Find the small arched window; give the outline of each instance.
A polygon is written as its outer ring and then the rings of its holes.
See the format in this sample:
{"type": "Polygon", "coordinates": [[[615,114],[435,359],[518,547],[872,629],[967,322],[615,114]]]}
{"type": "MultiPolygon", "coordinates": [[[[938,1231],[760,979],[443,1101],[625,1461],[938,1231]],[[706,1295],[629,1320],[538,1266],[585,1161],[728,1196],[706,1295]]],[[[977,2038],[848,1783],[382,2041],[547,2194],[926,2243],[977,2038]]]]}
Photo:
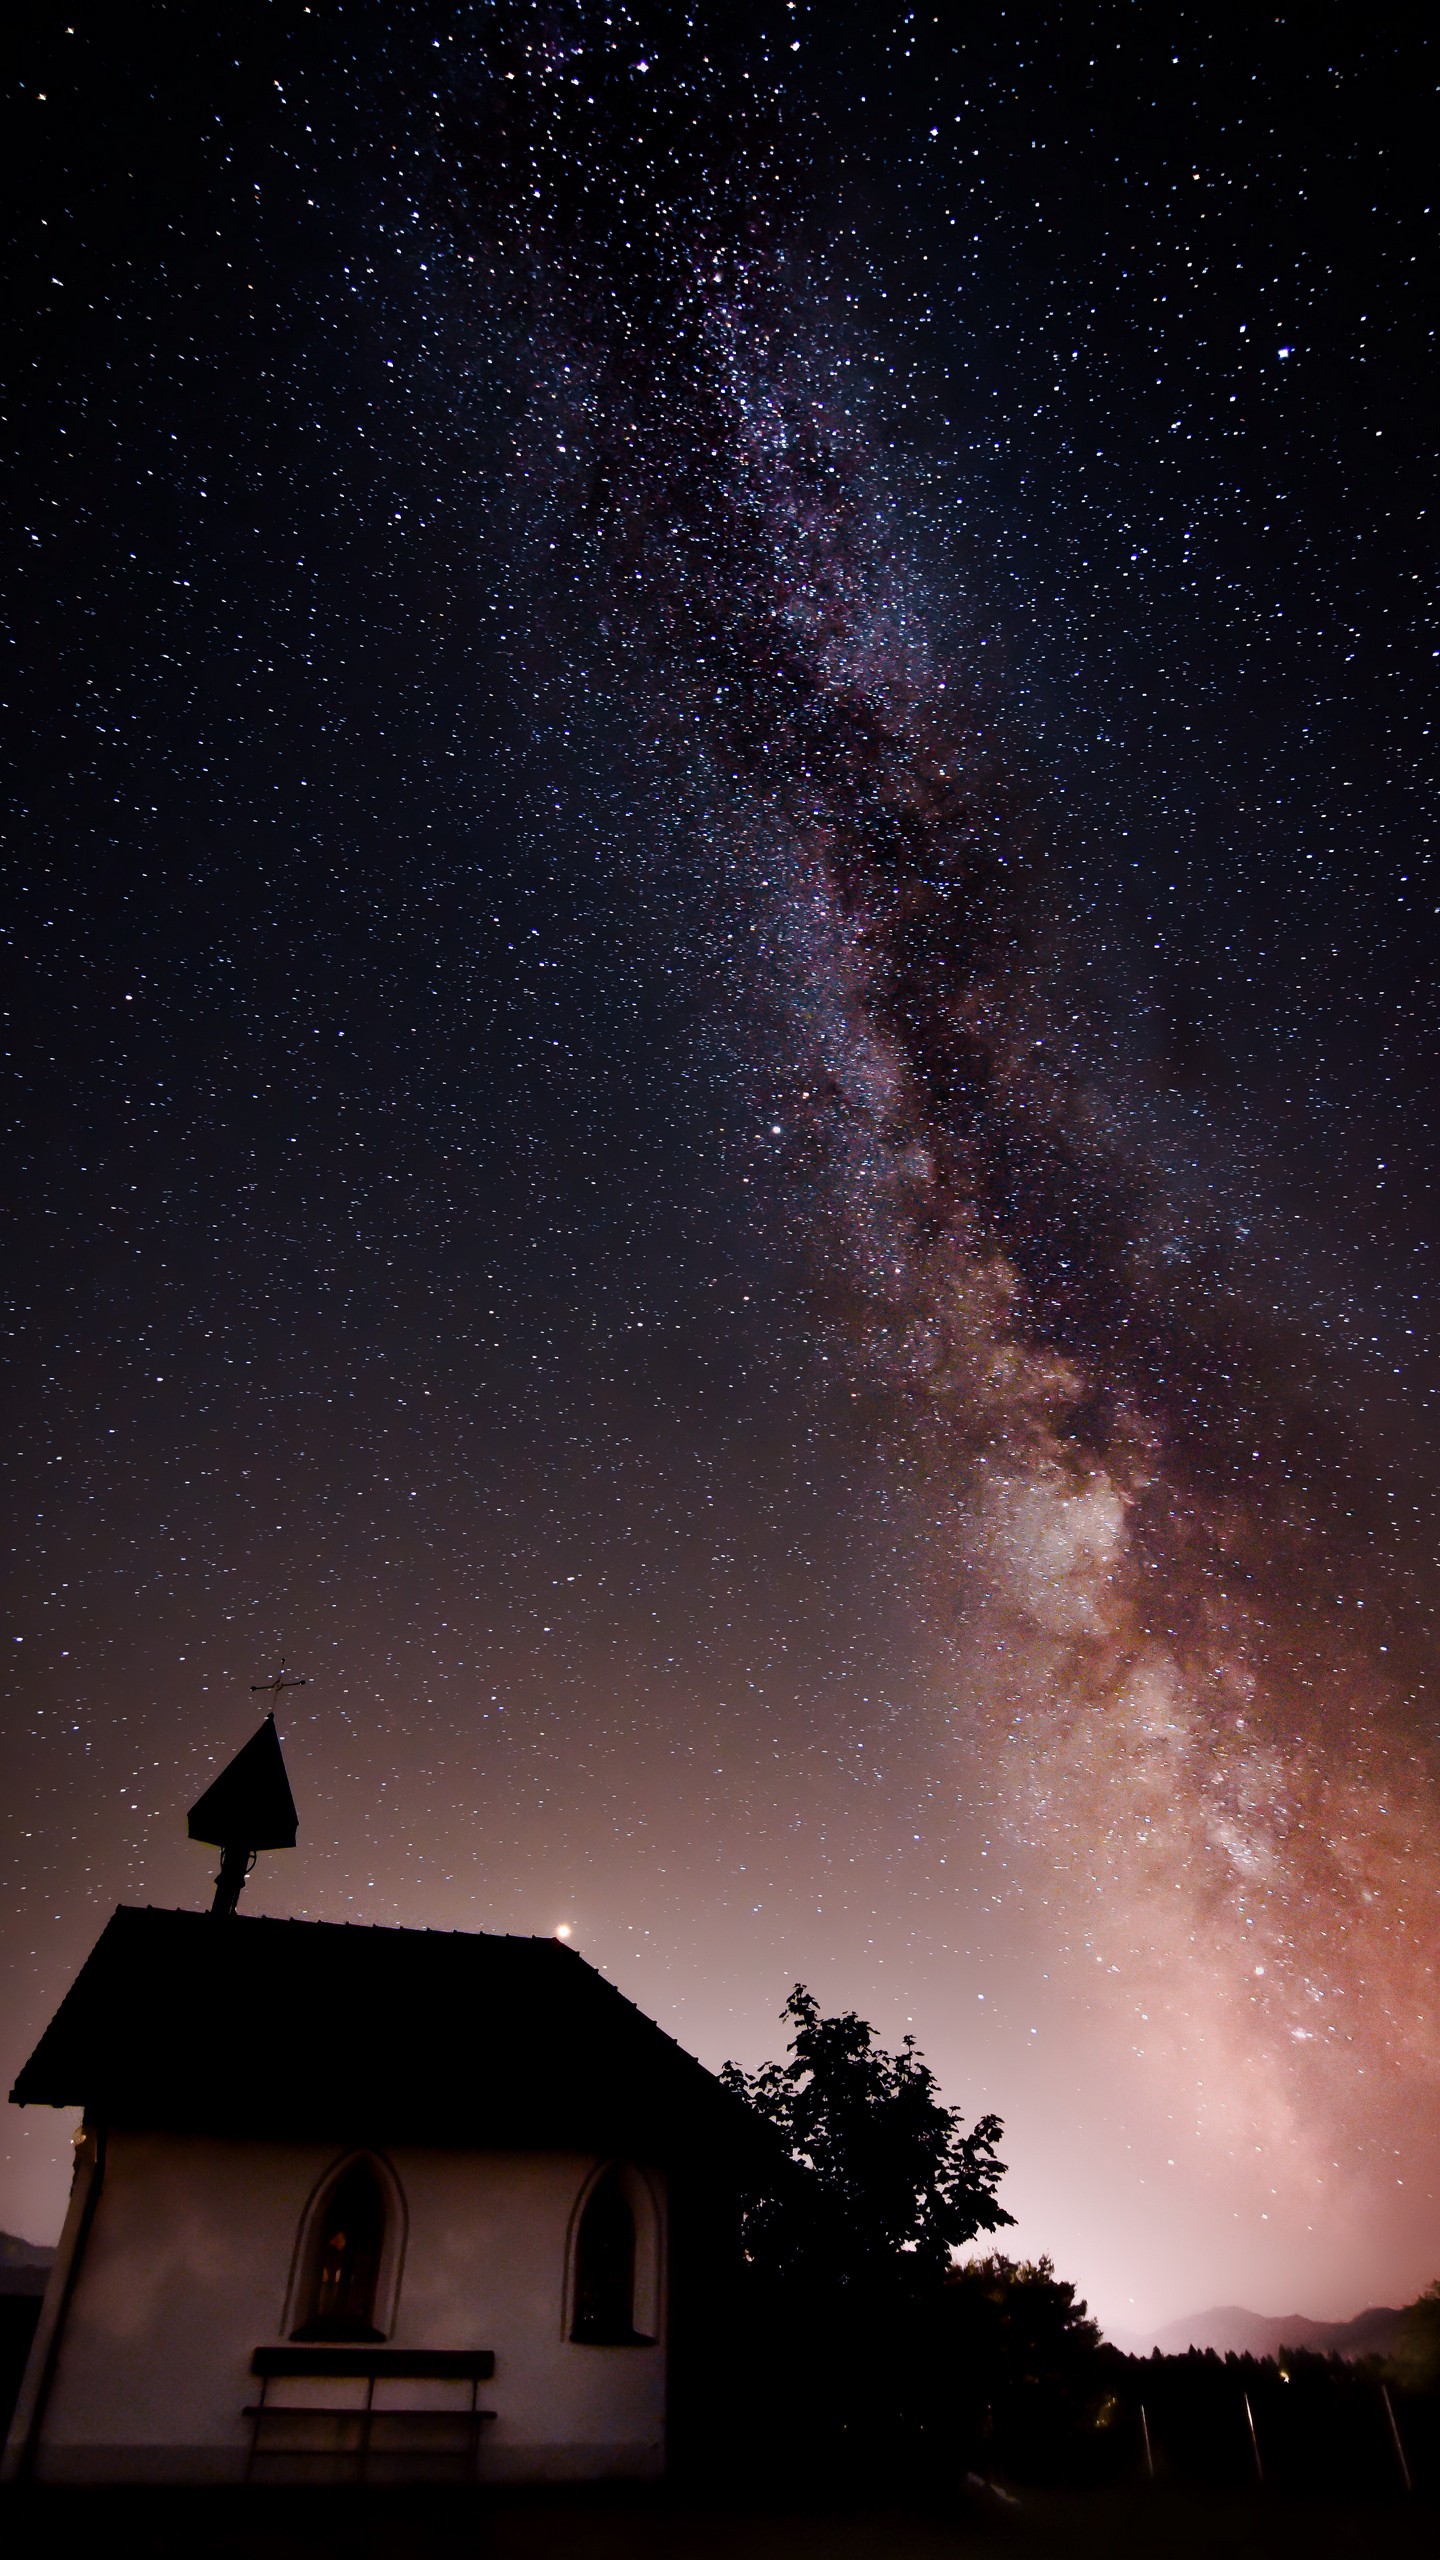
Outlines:
{"type": "Polygon", "coordinates": [[[383,2334],[375,2325],[375,2306],[386,2233],[386,2197],[372,2162],[361,2157],[352,2160],[333,2182],[315,2215],[301,2321],[293,2334],[301,2340],[375,2341],[383,2334]]]}
{"type": "Polygon", "coordinates": [[[638,2342],[634,2323],[636,2243],[635,2217],[618,2168],[611,2167],[600,2178],[584,2204],[575,2238],[572,2341],[590,2344],[632,2344],[638,2342]]]}

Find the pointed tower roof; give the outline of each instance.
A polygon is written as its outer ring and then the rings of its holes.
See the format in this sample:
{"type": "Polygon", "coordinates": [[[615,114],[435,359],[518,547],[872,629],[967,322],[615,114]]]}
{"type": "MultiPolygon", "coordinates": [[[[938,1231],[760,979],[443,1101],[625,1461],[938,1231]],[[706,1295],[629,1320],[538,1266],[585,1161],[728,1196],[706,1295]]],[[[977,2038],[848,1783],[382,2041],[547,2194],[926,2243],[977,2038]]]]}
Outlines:
{"type": "Polygon", "coordinates": [[[254,1851],[294,1847],[299,1821],[272,1712],[192,1808],[187,1821],[190,1839],[225,1848],[238,1847],[254,1851]]]}

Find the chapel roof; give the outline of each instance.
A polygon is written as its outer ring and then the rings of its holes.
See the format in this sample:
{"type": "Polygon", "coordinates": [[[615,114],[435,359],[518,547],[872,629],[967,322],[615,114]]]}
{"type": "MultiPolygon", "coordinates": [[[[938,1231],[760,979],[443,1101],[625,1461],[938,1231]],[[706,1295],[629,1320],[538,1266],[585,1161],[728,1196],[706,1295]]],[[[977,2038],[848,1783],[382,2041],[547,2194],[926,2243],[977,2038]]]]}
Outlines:
{"type": "Polygon", "coordinates": [[[440,1932],[120,1906],[115,1912],[10,2093],[17,2103],[83,2107],[92,2120],[143,2127],[317,2138],[498,2147],[576,2147],[658,2158],[701,2149],[742,2157],[764,2143],[751,2111],[576,1952],[553,1938],[440,1932]]]}

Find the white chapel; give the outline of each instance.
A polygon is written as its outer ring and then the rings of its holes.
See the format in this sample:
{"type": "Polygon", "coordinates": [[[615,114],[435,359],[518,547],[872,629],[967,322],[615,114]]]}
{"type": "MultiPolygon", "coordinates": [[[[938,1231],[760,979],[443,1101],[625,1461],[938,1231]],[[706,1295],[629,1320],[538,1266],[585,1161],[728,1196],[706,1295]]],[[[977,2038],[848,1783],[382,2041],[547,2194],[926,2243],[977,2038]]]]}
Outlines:
{"type": "Polygon", "coordinates": [[[78,2482],[470,2479],[527,2482],[659,2477],[704,2423],[714,2345],[738,2265],[740,2195],[757,2165],[761,2133],[747,2108],[572,1949],[555,1940],[239,1917],[234,1906],[252,1850],[274,1840],[276,1780],[290,1796],[270,1719],[191,1816],[225,1853],[213,1911],[117,1909],[15,2085],[16,2104],[83,2108],[71,2199],[6,2451],[6,2475],[78,2482]]]}

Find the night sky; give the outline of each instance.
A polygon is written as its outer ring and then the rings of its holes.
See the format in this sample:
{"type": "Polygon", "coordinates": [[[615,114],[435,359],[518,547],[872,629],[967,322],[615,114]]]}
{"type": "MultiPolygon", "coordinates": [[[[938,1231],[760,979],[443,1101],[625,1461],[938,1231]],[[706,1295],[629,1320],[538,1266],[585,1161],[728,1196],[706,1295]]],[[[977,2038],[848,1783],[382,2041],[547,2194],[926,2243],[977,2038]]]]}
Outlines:
{"type": "MultiPolygon", "coordinates": [[[[1018,2229],[1125,2331],[1221,2300],[1329,2316],[1411,2296],[1440,2271],[1436,1741],[1436,874],[1432,858],[1436,57],[1414,8],[964,7],[154,6],[28,15],[5,155],[19,178],[5,405],[18,499],[6,717],[18,776],[7,904],[9,1558],[3,1758],[6,2085],[116,1900],[203,1905],[215,1855],[185,1841],[185,1809],[246,1736],[281,1654],[310,1682],[281,1703],[301,1843],[261,1862],[244,1908],[394,1925],[572,1931],[575,1944],[708,2063],[773,2054],[794,1980],[918,2042],[965,2113],[999,2110],[1018,2229]]],[[[36,2110],[4,2124],[0,2226],[49,2240],[63,2211],[71,2123],[36,2110]]]]}

